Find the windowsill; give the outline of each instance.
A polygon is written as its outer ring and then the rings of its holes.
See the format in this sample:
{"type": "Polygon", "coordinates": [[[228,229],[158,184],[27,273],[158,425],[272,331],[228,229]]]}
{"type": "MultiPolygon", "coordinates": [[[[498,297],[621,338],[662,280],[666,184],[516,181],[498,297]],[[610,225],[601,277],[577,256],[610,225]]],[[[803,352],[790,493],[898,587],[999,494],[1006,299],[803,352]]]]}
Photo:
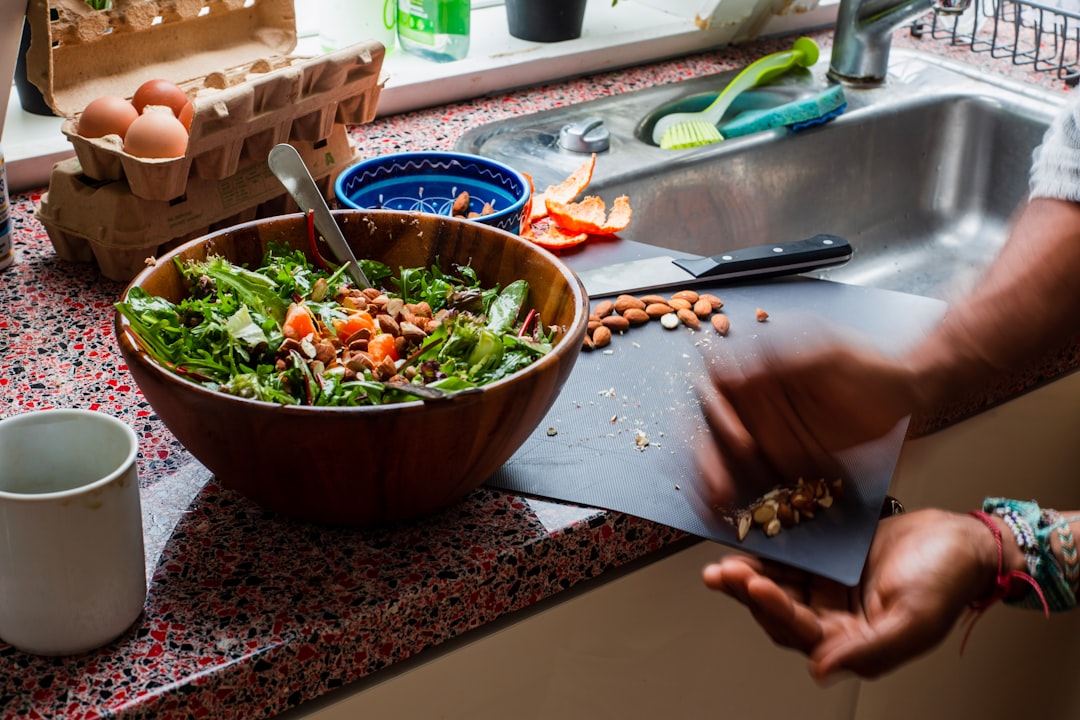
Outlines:
{"type": "MultiPolygon", "coordinates": [[[[709,29],[699,29],[692,19],[627,0],[621,0],[616,8],[608,2],[588,2],[582,36],[575,40],[545,44],[519,40],[508,35],[503,6],[473,8],[470,52],[464,60],[435,64],[395,48],[388,50],[382,68],[386,81],[380,96],[378,115],[388,115],[439,105],[531,85],[708,50],[730,43],[737,28],[734,24],[716,23],[709,29]]],[[[47,186],[53,163],[73,155],[73,148],[60,131],[62,118],[35,116],[21,109],[16,93],[12,90],[2,137],[10,190],[20,191],[47,186]]],[[[835,3],[824,0],[812,12],[775,16],[766,25],[761,36],[777,35],[833,24],[836,11],[835,3]]],[[[301,25],[296,55],[318,55],[318,39],[301,25]]]]}

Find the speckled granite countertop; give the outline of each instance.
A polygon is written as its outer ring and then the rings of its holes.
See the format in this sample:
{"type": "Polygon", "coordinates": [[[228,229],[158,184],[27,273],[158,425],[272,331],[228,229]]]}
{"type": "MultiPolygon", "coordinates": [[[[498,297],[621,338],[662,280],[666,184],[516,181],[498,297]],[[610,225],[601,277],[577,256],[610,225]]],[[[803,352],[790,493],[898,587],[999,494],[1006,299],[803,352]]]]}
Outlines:
{"type": "MultiPolygon", "coordinates": [[[[270,717],[631,561],[649,557],[684,537],[679,532],[626,515],[480,489],[440,515],[389,530],[359,531],[320,528],[274,517],[219,486],[170,434],[137,390],[117,351],[112,333],[112,305],[123,285],[103,279],[95,267],[60,262],[34,212],[44,188],[12,197],[16,264],[0,275],[0,414],[5,416],[50,407],[89,407],[127,420],[140,436],[140,460],[149,592],[144,615],[116,643],[84,656],[60,659],[34,657],[0,644],[0,718],[205,717],[221,720],[270,717]]],[[[388,118],[352,130],[365,156],[400,150],[447,149],[468,129],[480,123],[741,66],[786,44],[780,39],[388,118]]],[[[895,45],[923,48],[1062,91],[1065,85],[1048,73],[1034,73],[987,56],[898,33],[895,45]]],[[[993,403],[1077,366],[1078,352],[1073,348],[977,403],[993,403]]],[[[970,406],[924,422],[923,431],[972,411],[970,406]]],[[[826,58],[829,33],[817,33],[826,58]]]]}

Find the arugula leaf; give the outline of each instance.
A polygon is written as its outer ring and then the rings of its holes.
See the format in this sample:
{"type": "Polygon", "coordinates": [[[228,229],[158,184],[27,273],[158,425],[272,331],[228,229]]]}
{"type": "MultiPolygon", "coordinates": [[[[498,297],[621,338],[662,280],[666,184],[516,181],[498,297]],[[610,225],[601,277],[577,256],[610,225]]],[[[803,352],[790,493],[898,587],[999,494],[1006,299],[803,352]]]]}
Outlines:
{"type": "Polygon", "coordinates": [[[202,262],[193,262],[183,267],[182,271],[186,277],[198,279],[202,275],[212,278],[219,288],[224,287],[236,292],[241,302],[250,306],[255,310],[272,318],[280,324],[283,320],[289,304],[288,300],[280,295],[278,283],[266,275],[252,271],[230,263],[220,256],[214,256],[202,262]]]}

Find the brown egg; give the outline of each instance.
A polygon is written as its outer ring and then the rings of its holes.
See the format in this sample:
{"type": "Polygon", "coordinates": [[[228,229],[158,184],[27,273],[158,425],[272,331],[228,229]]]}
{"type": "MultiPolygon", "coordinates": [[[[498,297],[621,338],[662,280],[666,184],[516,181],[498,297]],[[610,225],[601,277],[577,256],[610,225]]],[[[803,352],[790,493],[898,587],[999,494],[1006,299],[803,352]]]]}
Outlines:
{"type": "Polygon", "coordinates": [[[177,116],[178,118],[183,124],[188,132],[190,133],[190,129],[194,114],[194,106],[192,102],[188,101],[177,116]]]}
{"type": "Polygon", "coordinates": [[[131,103],[120,97],[112,95],[107,95],[95,99],[88,104],[78,119],[76,129],[79,135],[86,138],[98,138],[110,134],[115,134],[123,138],[133,120],[138,116],[138,112],[131,103]]]}
{"type": "Polygon", "coordinates": [[[153,79],[145,82],[136,90],[132,99],[132,104],[141,115],[146,106],[162,106],[169,107],[175,116],[179,117],[188,99],[183,90],[173,82],[161,79],[153,79]]]}
{"type": "Polygon", "coordinates": [[[142,114],[132,121],[124,140],[124,151],[134,156],[146,158],[173,158],[183,156],[187,150],[188,134],[182,122],[173,115],[169,109],[155,106],[147,106],[142,114]]]}

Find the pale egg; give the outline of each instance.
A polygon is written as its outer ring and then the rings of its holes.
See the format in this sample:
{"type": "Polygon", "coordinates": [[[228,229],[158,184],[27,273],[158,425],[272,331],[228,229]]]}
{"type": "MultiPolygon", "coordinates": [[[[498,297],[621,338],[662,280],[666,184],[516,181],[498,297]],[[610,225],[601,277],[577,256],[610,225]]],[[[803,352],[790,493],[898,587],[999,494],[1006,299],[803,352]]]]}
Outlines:
{"type": "Polygon", "coordinates": [[[155,106],[147,106],[142,114],[133,120],[124,139],[124,151],[133,156],[145,158],[172,158],[184,156],[188,142],[188,134],[183,124],[169,109],[155,106]]]}

